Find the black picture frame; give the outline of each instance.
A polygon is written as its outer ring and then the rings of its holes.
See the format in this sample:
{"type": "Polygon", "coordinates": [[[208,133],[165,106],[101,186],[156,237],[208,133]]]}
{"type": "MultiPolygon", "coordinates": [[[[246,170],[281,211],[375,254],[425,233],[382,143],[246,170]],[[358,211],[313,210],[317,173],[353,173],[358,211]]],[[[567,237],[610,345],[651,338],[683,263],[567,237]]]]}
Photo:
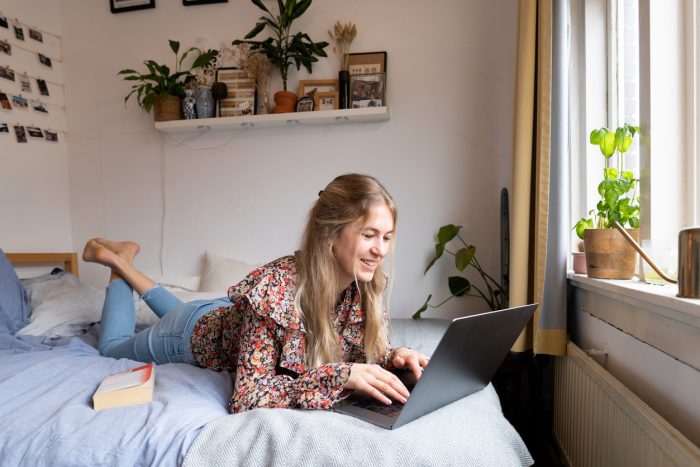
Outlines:
{"type": "Polygon", "coordinates": [[[182,0],[183,5],[186,6],[191,6],[207,4],[222,3],[226,3],[229,1],[227,0],[182,0]]]}
{"type": "Polygon", "coordinates": [[[110,11],[114,14],[121,13],[138,10],[155,8],[155,0],[110,0],[110,11]]]}
{"type": "Polygon", "coordinates": [[[387,73],[387,51],[379,51],[377,52],[353,53],[348,54],[348,70],[351,75],[360,74],[387,73]]]}

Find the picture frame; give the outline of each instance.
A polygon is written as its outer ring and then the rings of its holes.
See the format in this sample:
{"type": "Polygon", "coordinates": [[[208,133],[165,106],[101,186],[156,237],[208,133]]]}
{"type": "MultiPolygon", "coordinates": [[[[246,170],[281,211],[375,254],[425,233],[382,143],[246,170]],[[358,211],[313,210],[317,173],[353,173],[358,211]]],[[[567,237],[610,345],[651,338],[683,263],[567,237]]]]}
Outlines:
{"type": "Polygon", "coordinates": [[[337,110],[339,105],[339,91],[330,91],[328,92],[319,92],[315,93],[314,100],[314,109],[319,111],[324,110],[337,110]]]}
{"type": "Polygon", "coordinates": [[[300,98],[315,90],[317,94],[321,92],[337,92],[339,89],[339,83],[337,79],[327,79],[323,80],[299,80],[299,90],[298,95],[300,98]]]}
{"type": "Polygon", "coordinates": [[[255,82],[248,75],[245,71],[236,67],[221,67],[216,70],[216,81],[225,83],[227,87],[227,96],[219,101],[218,117],[228,117],[248,115],[253,115],[255,112],[257,101],[255,82]]]}
{"type": "Polygon", "coordinates": [[[226,3],[229,1],[227,0],[182,0],[183,5],[186,6],[190,6],[207,4],[222,3],[226,3]]]}
{"type": "Polygon", "coordinates": [[[386,101],[385,86],[385,73],[373,73],[371,74],[364,74],[350,75],[350,108],[383,107],[387,105],[386,101]]]}
{"type": "Polygon", "coordinates": [[[348,54],[348,70],[350,75],[361,74],[365,74],[386,73],[387,63],[387,51],[378,51],[380,52],[356,53],[352,53],[348,54]]]}
{"type": "Polygon", "coordinates": [[[155,8],[155,0],[110,0],[110,11],[114,14],[121,13],[138,10],[155,8]]]}

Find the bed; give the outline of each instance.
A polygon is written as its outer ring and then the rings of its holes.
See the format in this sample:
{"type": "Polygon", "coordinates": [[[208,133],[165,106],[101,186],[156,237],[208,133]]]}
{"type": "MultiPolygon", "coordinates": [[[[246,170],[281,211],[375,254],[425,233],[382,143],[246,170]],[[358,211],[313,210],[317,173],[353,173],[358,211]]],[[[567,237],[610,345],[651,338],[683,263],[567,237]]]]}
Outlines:
{"type": "MultiPolygon", "coordinates": [[[[137,361],[101,357],[95,348],[99,330],[99,315],[104,291],[79,282],[76,254],[3,254],[0,249],[0,392],[3,402],[0,406],[0,464],[17,466],[58,465],[174,465],[197,466],[232,465],[489,465],[530,465],[534,462],[520,437],[503,416],[497,396],[492,386],[421,418],[397,430],[385,430],[347,416],[331,412],[284,409],[258,409],[230,416],[225,407],[231,392],[231,375],[182,364],[157,365],[153,402],[148,404],[98,411],[92,409],[91,396],[101,380],[109,374],[139,366],[137,361]],[[19,268],[29,264],[45,264],[48,273],[19,282],[12,264],[19,268]]],[[[392,344],[407,345],[430,355],[447,324],[440,320],[396,320],[392,320],[392,344]]],[[[185,300],[218,294],[193,287],[173,287],[174,293],[185,300]]],[[[147,326],[155,317],[139,303],[136,326],[147,326]]]]}

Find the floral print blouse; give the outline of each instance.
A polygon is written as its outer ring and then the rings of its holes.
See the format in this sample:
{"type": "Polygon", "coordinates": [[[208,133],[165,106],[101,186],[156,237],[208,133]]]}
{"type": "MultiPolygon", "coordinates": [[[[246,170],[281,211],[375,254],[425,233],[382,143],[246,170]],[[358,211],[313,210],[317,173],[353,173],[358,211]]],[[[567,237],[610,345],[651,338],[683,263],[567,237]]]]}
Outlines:
{"type": "MultiPolygon", "coordinates": [[[[328,409],[336,402],[350,394],[342,389],[349,378],[352,363],[366,363],[363,341],[364,331],[364,315],[359,291],[354,281],[346,290],[342,299],[334,310],[333,325],[338,336],[342,362],[323,365],[316,368],[305,368],[304,361],[306,332],[294,300],[296,292],[296,270],[294,256],[286,256],[258,268],[228,291],[232,306],[217,308],[200,318],[191,337],[191,352],[201,366],[219,371],[228,369],[234,376],[234,391],[229,404],[229,412],[236,413],[259,407],[284,407],[310,409],[328,409]]],[[[390,360],[391,349],[387,349],[384,365],[390,360]]]]}

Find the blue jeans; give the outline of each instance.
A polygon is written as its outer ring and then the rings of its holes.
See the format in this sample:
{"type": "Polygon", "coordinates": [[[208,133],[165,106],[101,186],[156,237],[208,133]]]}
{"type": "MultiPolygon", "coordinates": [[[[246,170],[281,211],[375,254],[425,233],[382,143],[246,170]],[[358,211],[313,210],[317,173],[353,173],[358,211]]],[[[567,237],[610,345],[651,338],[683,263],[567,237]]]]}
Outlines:
{"type": "Polygon", "coordinates": [[[184,303],[162,287],[156,286],[143,294],[142,298],[160,319],[157,323],[135,334],[135,317],[136,311],[131,287],[125,280],[115,280],[107,287],[102,314],[100,336],[98,348],[101,355],[116,358],[126,358],[142,362],[167,363],[186,363],[198,365],[191,352],[190,339],[196,323],[202,316],[215,308],[232,305],[228,298],[223,298],[200,300],[184,303]]]}

